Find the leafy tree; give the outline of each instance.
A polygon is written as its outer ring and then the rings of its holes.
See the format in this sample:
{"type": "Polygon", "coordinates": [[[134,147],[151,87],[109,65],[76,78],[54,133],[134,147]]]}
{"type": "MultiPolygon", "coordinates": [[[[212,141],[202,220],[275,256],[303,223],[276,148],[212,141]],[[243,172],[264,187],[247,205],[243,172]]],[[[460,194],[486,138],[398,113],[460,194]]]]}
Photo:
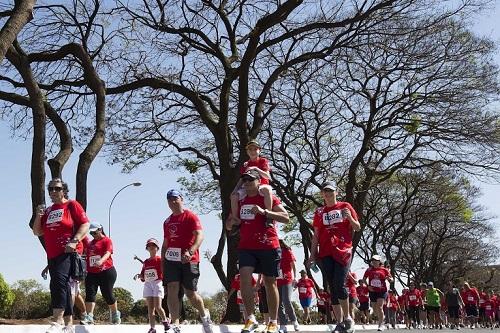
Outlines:
{"type": "Polygon", "coordinates": [[[5,317],[5,315],[10,313],[10,310],[15,298],[15,294],[14,293],[4,279],[1,273],[0,274],[0,316],[5,317]]]}
{"type": "Polygon", "coordinates": [[[12,286],[12,290],[15,295],[15,299],[12,305],[10,313],[10,318],[21,319],[29,319],[44,318],[50,315],[51,313],[50,293],[44,289],[44,288],[40,283],[33,279],[29,279],[27,280],[19,280],[12,286]]]}

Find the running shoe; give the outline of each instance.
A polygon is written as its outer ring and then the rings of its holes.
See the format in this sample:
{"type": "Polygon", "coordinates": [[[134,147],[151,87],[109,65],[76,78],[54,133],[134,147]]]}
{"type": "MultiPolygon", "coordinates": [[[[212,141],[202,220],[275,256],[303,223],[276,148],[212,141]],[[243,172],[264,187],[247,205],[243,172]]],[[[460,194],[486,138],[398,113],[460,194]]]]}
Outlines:
{"type": "Polygon", "coordinates": [[[166,333],[170,328],[170,318],[166,318],[166,320],[162,322],[162,323],[164,327],[164,332],[166,333]]]}
{"type": "Polygon", "coordinates": [[[63,331],[63,325],[60,324],[56,322],[52,322],[50,327],[47,329],[45,333],[62,333],[63,331]]]}
{"type": "Polygon", "coordinates": [[[345,333],[345,327],[343,323],[338,323],[332,331],[332,333],[345,333]]]}
{"type": "Polygon", "coordinates": [[[156,333],[156,329],[152,327],[148,330],[148,333],[156,333]]]}
{"type": "Polygon", "coordinates": [[[68,325],[66,326],[62,329],[62,332],[64,333],[75,333],[75,329],[73,325],[68,325]]]}
{"type": "Polygon", "coordinates": [[[172,332],[175,333],[180,333],[181,331],[180,326],[176,325],[173,325],[172,328],[172,332]]]}
{"type": "Polygon", "coordinates": [[[385,326],[383,324],[379,324],[378,327],[377,331],[379,331],[380,332],[385,330],[385,326]]]}
{"type": "Polygon", "coordinates": [[[272,322],[271,322],[267,324],[266,329],[264,333],[278,333],[278,327],[276,323],[272,322]]]}
{"type": "Polygon", "coordinates": [[[241,333],[251,333],[255,332],[258,328],[258,323],[251,321],[253,320],[247,319],[243,328],[241,331],[241,333]]]}
{"type": "Polygon", "coordinates": [[[93,325],[94,323],[93,314],[86,314],[80,322],[80,324],[85,325],[93,325]]]}
{"type": "Polygon", "coordinates": [[[211,321],[209,312],[207,310],[206,315],[207,316],[203,318],[203,316],[201,319],[204,333],[213,333],[212,326],[212,321],[211,321]]]}
{"type": "Polygon", "coordinates": [[[287,330],[287,326],[285,325],[280,325],[279,332],[281,333],[285,333],[289,332],[287,330]]]}
{"type": "Polygon", "coordinates": [[[344,320],[343,324],[345,331],[345,332],[349,333],[353,333],[355,330],[355,324],[353,319],[352,318],[348,318],[344,320]]]}
{"type": "Polygon", "coordinates": [[[299,321],[295,321],[294,323],[293,321],[294,330],[296,331],[300,331],[300,326],[298,322],[299,321]]]}
{"type": "Polygon", "coordinates": [[[121,324],[121,312],[119,311],[115,311],[117,312],[111,313],[111,323],[116,325],[121,324]]]}

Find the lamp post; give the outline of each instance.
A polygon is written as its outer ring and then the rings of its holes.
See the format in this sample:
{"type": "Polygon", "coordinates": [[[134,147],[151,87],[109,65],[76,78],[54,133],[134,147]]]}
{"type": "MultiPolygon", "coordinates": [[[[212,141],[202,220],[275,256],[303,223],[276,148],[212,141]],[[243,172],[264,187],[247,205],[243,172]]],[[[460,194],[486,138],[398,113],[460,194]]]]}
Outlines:
{"type": "Polygon", "coordinates": [[[116,193],[112,199],[108,210],[108,236],[111,236],[111,208],[114,201],[117,196],[121,191],[130,186],[139,186],[143,185],[139,182],[133,182],[135,183],[131,183],[124,186],[116,192],[116,193]]]}

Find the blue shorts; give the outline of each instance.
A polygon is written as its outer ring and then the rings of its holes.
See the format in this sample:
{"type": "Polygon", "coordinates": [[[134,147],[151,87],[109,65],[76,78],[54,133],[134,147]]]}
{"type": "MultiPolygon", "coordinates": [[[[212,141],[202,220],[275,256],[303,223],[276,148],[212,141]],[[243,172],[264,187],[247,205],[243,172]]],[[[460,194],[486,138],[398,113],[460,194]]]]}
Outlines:
{"type": "Polygon", "coordinates": [[[300,303],[303,309],[304,308],[308,308],[310,307],[312,302],[312,298],[303,298],[305,299],[300,299],[300,303]]]}
{"type": "Polygon", "coordinates": [[[239,267],[254,267],[254,273],[261,273],[265,276],[272,277],[279,277],[279,269],[281,258],[281,248],[264,250],[259,250],[239,249],[239,267]]]}

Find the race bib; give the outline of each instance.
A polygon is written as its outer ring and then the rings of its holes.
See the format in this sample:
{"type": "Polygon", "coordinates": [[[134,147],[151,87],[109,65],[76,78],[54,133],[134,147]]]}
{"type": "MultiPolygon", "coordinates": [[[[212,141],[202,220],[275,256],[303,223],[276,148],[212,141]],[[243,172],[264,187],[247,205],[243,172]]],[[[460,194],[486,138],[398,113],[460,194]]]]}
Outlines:
{"type": "Polygon", "coordinates": [[[489,311],[492,310],[492,306],[491,305],[487,305],[486,304],[485,309],[489,311]]]}
{"type": "Polygon", "coordinates": [[[170,261],[175,261],[180,262],[181,260],[181,248],[168,248],[165,253],[165,258],[170,261]]]}
{"type": "Polygon", "coordinates": [[[156,269],[152,268],[150,269],[146,269],[144,273],[144,277],[145,281],[150,282],[150,281],[154,281],[158,279],[158,275],[156,269]]]}
{"type": "Polygon", "coordinates": [[[255,214],[251,211],[254,205],[243,205],[240,209],[240,219],[245,220],[251,220],[255,219],[255,214]]]}
{"type": "Polygon", "coordinates": [[[90,267],[98,267],[97,263],[101,258],[101,256],[97,255],[93,256],[90,256],[89,260],[90,264],[90,267]]]}
{"type": "Polygon", "coordinates": [[[479,302],[479,304],[483,304],[485,301],[482,299],[480,299],[479,302]]]}
{"type": "Polygon", "coordinates": [[[381,288],[382,287],[382,283],[381,280],[377,279],[374,279],[370,281],[370,285],[373,287],[377,288],[381,288]]]}
{"type": "Polygon", "coordinates": [[[468,295],[467,300],[472,302],[473,300],[474,302],[474,297],[473,296],[469,296],[468,295]]]}
{"type": "Polygon", "coordinates": [[[414,301],[418,298],[414,295],[410,295],[409,298],[410,301],[414,301]]]}
{"type": "Polygon", "coordinates": [[[242,297],[241,292],[239,289],[237,292],[237,299],[242,300],[242,297]]]}
{"type": "Polygon", "coordinates": [[[61,222],[63,217],[64,209],[58,209],[50,211],[49,215],[48,215],[46,224],[49,225],[54,223],[61,222]]]}
{"type": "Polygon", "coordinates": [[[307,292],[307,288],[303,287],[300,287],[299,289],[299,293],[304,294],[307,292]]]}
{"type": "Polygon", "coordinates": [[[323,214],[323,224],[326,225],[330,225],[338,223],[341,223],[343,220],[341,210],[333,210],[323,214]]]}

